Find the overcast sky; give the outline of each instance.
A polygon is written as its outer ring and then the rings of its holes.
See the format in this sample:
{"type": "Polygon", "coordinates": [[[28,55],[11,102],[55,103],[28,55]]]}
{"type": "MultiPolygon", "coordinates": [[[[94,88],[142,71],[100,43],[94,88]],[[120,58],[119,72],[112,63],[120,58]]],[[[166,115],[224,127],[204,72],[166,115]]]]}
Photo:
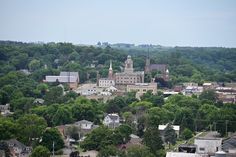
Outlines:
{"type": "Polygon", "coordinates": [[[72,42],[76,44],[95,44],[99,41],[103,42],[118,43],[151,44],[158,44],[166,46],[213,46],[236,47],[236,0],[0,0],[0,40],[8,40],[32,42],[40,41],[49,42],[53,41],[72,42]]]}

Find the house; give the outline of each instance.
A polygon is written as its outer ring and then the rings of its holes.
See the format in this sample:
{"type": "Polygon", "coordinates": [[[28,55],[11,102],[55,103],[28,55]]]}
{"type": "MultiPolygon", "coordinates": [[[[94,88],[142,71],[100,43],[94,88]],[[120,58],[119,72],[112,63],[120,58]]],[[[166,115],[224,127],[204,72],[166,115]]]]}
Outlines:
{"type": "Polygon", "coordinates": [[[69,84],[70,89],[76,89],[78,87],[79,79],[79,73],[77,72],[60,72],[60,75],[58,76],[46,76],[45,80],[43,81],[45,82],[49,82],[53,83],[51,82],[67,83],[69,84]]]}
{"type": "Polygon", "coordinates": [[[35,104],[42,105],[43,105],[44,101],[44,100],[40,98],[36,98],[33,103],[35,104]]]}
{"type": "Polygon", "coordinates": [[[98,87],[97,86],[95,83],[87,83],[89,84],[84,84],[78,87],[75,91],[77,93],[81,95],[86,96],[98,94],[103,91],[103,89],[98,87]]]}
{"type": "Polygon", "coordinates": [[[20,142],[15,139],[11,139],[11,140],[4,141],[7,143],[10,150],[15,156],[20,157],[29,157],[32,151],[32,147],[28,147],[24,145],[24,144],[20,142]]]}
{"type": "Polygon", "coordinates": [[[94,123],[90,121],[86,120],[80,120],[82,121],[75,122],[74,125],[79,127],[80,128],[85,130],[89,130],[93,129],[94,123]]]}
{"type": "MultiPolygon", "coordinates": [[[[160,125],[159,124],[158,129],[160,132],[161,137],[164,137],[164,131],[166,128],[168,124],[164,125],[160,125]]],[[[178,137],[179,137],[180,127],[179,125],[171,125],[173,128],[177,136],[178,137]]]]}
{"type": "Polygon", "coordinates": [[[196,149],[196,153],[201,154],[206,154],[210,155],[215,154],[215,152],[219,151],[221,148],[222,143],[222,139],[221,138],[207,137],[197,137],[196,139],[195,137],[194,143],[197,147],[196,149]]]}
{"type": "Polygon", "coordinates": [[[119,90],[113,86],[111,86],[107,88],[106,87],[105,91],[109,92],[113,92],[111,93],[116,92],[119,90]]]}
{"type": "Polygon", "coordinates": [[[119,126],[120,124],[120,118],[118,114],[114,113],[110,114],[107,114],[104,119],[103,122],[104,125],[109,127],[110,128],[115,128],[119,126]]]}
{"type": "Polygon", "coordinates": [[[199,95],[203,92],[203,87],[201,86],[188,86],[183,90],[183,94],[186,95],[190,95],[191,97],[192,94],[199,95]]]}
{"type": "Polygon", "coordinates": [[[6,116],[10,115],[11,114],[13,113],[11,112],[10,111],[10,104],[5,104],[7,105],[0,105],[0,111],[1,115],[6,116]]]}

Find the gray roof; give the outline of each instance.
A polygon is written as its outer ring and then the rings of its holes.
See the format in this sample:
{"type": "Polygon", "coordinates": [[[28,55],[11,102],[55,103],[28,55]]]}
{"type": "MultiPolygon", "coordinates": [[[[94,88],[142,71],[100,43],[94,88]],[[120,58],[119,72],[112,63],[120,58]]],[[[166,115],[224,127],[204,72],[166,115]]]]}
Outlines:
{"type": "Polygon", "coordinates": [[[20,142],[15,139],[9,139],[11,140],[7,140],[6,142],[11,148],[12,146],[17,147],[21,149],[25,149],[27,147],[22,143],[20,142]]]}
{"type": "Polygon", "coordinates": [[[73,76],[78,77],[79,76],[78,72],[60,72],[60,76],[73,76]]]}
{"type": "Polygon", "coordinates": [[[114,121],[119,119],[119,115],[115,114],[108,114],[107,116],[112,120],[114,121]]]}
{"type": "Polygon", "coordinates": [[[80,120],[82,121],[75,122],[76,125],[85,124],[93,124],[93,122],[86,120],[80,120]]]}
{"type": "Polygon", "coordinates": [[[78,77],[72,76],[46,76],[46,82],[56,82],[57,81],[63,83],[77,82],[78,81],[78,77]]]}
{"type": "Polygon", "coordinates": [[[236,149],[236,136],[234,136],[230,138],[223,141],[222,148],[222,149],[226,151],[230,149],[236,149]]]}

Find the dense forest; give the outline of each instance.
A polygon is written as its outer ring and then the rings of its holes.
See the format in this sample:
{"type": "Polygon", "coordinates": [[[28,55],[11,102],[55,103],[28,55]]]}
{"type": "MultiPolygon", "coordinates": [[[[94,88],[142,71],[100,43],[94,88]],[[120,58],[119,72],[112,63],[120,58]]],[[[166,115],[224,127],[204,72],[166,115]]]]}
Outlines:
{"type": "MultiPolygon", "coordinates": [[[[170,123],[180,125],[181,129],[181,134],[180,138],[186,140],[192,137],[195,132],[214,129],[220,132],[222,136],[226,135],[225,126],[227,122],[227,131],[233,132],[236,131],[236,109],[235,104],[224,104],[218,101],[215,91],[205,91],[198,97],[194,95],[190,97],[179,94],[164,100],[164,95],[160,91],[156,96],[148,92],[142,96],[141,100],[137,100],[134,93],[129,93],[124,96],[118,96],[106,103],[98,100],[90,100],[78,95],[66,86],[63,88],[54,84],[47,84],[42,81],[46,75],[59,74],[60,71],[78,71],[80,75],[80,82],[95,82],[98,71],[103,77],[107,76],[109,64],[109,60],[113,60],[113,67],[114,71],[121,71],[127,54],[131,54],[134,62],[135,69],[140,70],[144,69],[147,51],[140,49],[118,49],[108,46],[104,48],[96,46],[80,46],[69,43],[28,43],[5,41],[0,41],[0,104],[4,105],[10,102],[11,110],[14,114],[8,117],[0,117],[0,140],[7,140],[12,138],[16,138],[22,142],[35,148],[42,149],[37,145],[42,145],[52,152],[52,137],[58,139],[56,146],[56,150],[63,148],[63,142],[57,130],[53,127],[85,119],[92,121],[96,124],[101,125],[105,113],[117,113],[126,120],[124,124],[114,130],[101,126],[91,132],[85,140],[80,146],[84,150],[98,150],[101,156],[117,155],[131,157],[134,153],[142,152],[144,157],[163,156],[165,151],[159,136],[158,135],[158,125],[170,123]],[[126,153],[118,151],[117,146],[127,142],[130,133],[134,133],[143,139],[143,143],[146,147],[129,149],[126,153]],[[46,101],[42,104],[34,103],[36,98],[41,98],[46,101]],[[137,118],[137,122],[133,124],[135,116],[137,118]],[[52,128],[45,131],[46,127],[52,127],[52,128]],[[96,136],[97,141],[93,140],[96,136]],[[29,71],[22,71],[26,69],[29,71]]],[[[174,47],[172,48],[160,47],[156,49],[150,49],[151,63],[159,63],[168,64],[170,70],[171,84],[174,85],[184,82],[194,81],[200,84],[205,81],[228,82],[236,81],[236,49],[230,48],[206,48],[174,47]]],[[[165,142],[175,143],[177,139],[173,136],[165,138],[165,142]]]]}

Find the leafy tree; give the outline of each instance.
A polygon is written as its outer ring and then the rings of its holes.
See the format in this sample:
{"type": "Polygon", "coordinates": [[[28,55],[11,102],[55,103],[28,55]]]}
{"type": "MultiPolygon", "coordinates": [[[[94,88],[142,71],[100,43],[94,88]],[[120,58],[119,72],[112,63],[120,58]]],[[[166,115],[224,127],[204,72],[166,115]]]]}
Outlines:
{"type": "Polygon", "coordinates": [[[176,142],[177,134],[176,136],[175,130],[174,130],[172,125],[170,124],[172,123],[168,123],[168,124],[164,130],[164,141],[167,143],[175,144],[176,142]]]}
{"type": "Polygon", "coordinates": [[[30,61],[28,65],[28,66],[30,70],[30,71],[34,71],[40,68],[41,64],[39,60],[35,59],[34,59],[30,61]]]}
{"type": "Polygon", "coordinates": [[[38,146],[35,148],[34,148],[30,157],[50,157],[50,151],[48,150],[49,149],[43,146],[40,145],[38,146]]]}
{"type": "Polygon", "coordinates": [[[42,138],[42,142],[40,144],[44,146],[50,150],[51,152],[53,149],[53,142],[54,144],[54,150],[56,151],[63,148],[64,146],[64,142],[62,138],[62,136],[59,131],[55,128],[51,128],[49,129],[48,129],[43,133],[42,138]]]}
{"type": "Polygon", "coordinates": [[[72,115],[70,109],[66,107],[60,106],[59,106],[56,111],[57,112],[53,113],[52,119],[50,120],[52,120],[52,124],[55,126],[58,125],[67,124],[72,122],[72,115]]]}
{"type": "Polygon", "coordinates": [[[80,104],[76,103],[76,104],[72,106],[71,111],[72,109],[72,114],[73,118],[75,118],[77,120],[83,120],[96,121],[97,117],[96,118],[96,113],[95,109],[92,105],[87,103],[87,104],[84,103],[80,104]]]}
{"type": "Polygon", "coordinates": [[[122,135],[123,142],[126,143],[130,140],[130,134],[132,133],[132,129],[129,125],[125,124],[120,125],[118,128],[115,129],[122,135]]]}
{"type": "Polygon", "coordinates": [[[217,100],[217,95],[215,91],[211,90],[206,90],[202,92],[199,97],[200,100],[208,100],[214,102],[218,101],[217,100]]]}
{"type": "Polygon", "coordinates": [[[34,104],[33,105],[34,98],[30,97],[21,97],[17,99],[13,99],[10,104],[11,104],[11,105],[13,109],[13,111],[20,110],[21,110],[26,113],[31,109],[29,108],[32,108],[34,104]]]}
{"type": "Polygon", "coordinates": [[[4,105],[9,102],[10,97],[6,91],[2,90],[0,90],[0,104],[4,104],[4,105]]]}
{"type": "Polygon", "coordinates": [[[8,118],[1,118],[0,116],[0,132],[1,132],[0,136],[0,140],[7,140],[13,138],[15,138],[18,132],[19,131],[17,126],[13,120],[8,118]]]}
{"type": "Polygon", "coordinates": [[[143,143],[148,147],[149,147],[151,152],[155,155],[157,155],[159,150],[163,149],[163,143],[161,137],[160,138],[158,128],[150,127],[148,127],[145,132],[144,135],[143,139],[143,143]]]}
{"type": "Polygon", "coordinates": [[[193,137],[193,133],[190,129],[186,128],[185,128],[182,133],[181,136],[184,140],[187,140],[193,137]]]}
{"type": "Polygon", "coordinates": [[[111,145],[110,146],[106,146],[99,151],[98,157],[106,157],[115,156],[119,154],[118,150],[115,146],[111,145]]]}
{"type": "Polygon", "coordinates": [[[155,157],[155,155],[151,152],[149,148],[144,146],[133,146],[127,149],[127,151],[126,156],[129,157],[155,157]]]}
{"type": "Polygon", "coordinates": [[[27,114],[21,117],[17,120],[18,130],[19,128],[19,134],[20,138],[24,143],[29,144],[31,143],[33,139],[39,139],[41,136],[44,130],[46,129],[47,125],[45,119],[34,114],[27,114]]]}
{"type": "Polygon", "coordinates": [[[99,149],[106,147],[104,146],[110,145],[114,142],[110,140],[108,140],[110,136],[112,133],[113,132],[106,127],[102,126],[101,126],[95,129],[90,133],[89,133],[85,139],[81,144],[81,148],[83,148],[85,150],[101,150],[99,149]]]}
{"type": "Polygon", "coordinates": [[[79,131],[79,128],[75,126],[69,126],[66,130],[66,135],[68,135],[72,138],[76,140],[76,141],[79,140],[79,133],[78,135],[79,131]]]}
{"type": "Polygon", "coordinates": [[[45,96],[45,100],[46,104],[50,104],[59,103],[62,101],[63,91],[64,90],[60,87],[53,87],[48,91],[50,92],[47,92],[45,96]]]}

